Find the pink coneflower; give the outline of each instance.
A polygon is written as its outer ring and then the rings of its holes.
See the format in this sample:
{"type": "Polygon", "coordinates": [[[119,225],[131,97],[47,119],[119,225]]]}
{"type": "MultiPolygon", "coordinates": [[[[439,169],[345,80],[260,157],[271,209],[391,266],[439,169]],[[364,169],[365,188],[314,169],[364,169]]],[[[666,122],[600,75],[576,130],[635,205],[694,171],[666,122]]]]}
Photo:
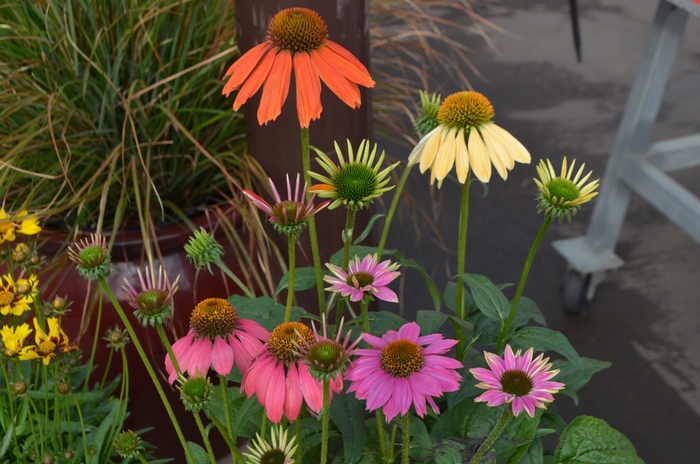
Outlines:
{"type": "Polygon", "coordinates": [[[532,418],[535,413],[535,407],[546,409],[545,403],[554,401],[552,394],[565,387],[564,383],[550,381],[560,370],[549,370],[553,364],[547,364],[550,358],[544,358],[542,353],[533,361],[533,348],[528,349],[523,356],[519,350],[514,354],[511,347],[507,344],[503,358],[493,353],[485,352],[485,358],[490,368],[474,368],[469,370],[479,382],[476,387],[488,390],[474,400],[478,402],[487,402],[487,406],[498,406],[504,403],[512,403],[513,414],[517,417],[523,409],[532,418]]]}
{"type": "Polygon", "coordinates": [[[335,339],[329,339],[328,335],[327,320],[325,314],[322,317],[322,335],[318,333],[315,326],[312,321],[312,326],[314,334],[314,341],[308,345],[305,340],[297,347],[303,363],[307,365],[312,376],[319,380],[341,378],[347,362],[354,353],[357,346],[363,338],[361,334],[354,342],[350,343],[351,329],[347,332],[341,343],[341,338],[344,319],[341,320],[335,339]]]}
{"type": "MultiPolygon", "coordinates": [[[[304,400],[309,408],[317,414],[323,406],[323,384],[312,377],[306,364],[300,362],[297,346],[314,343],[314,336],[310,328],[299,322],[287,322],[276,327],[270,335],[269,341],[261,348],[258,355],[244,376],[240,391],[247,393],[248,399],[255,393],[258,400],[266,410],[268,420],[279,424],[283,414],[292,422],[297,418],[304,400]]],[[[331,391],[341,392],[343,387],[342,378],[338,377],[330,381],[331,391]]]]}
{"type": "Polygon", "coordinates": [[[356,350],[357,357],[346,371],[345,379],[353,382],[347,392],[355,392],[357,399],[366,399],[366,409],[371,411],[382,407],[388,423],[398,414],[405,415],[413,403],[416,413],[422,417],[426,414],[426,400],[437,414],[439,410],[432,397],[441,397],[444,393],[458,390],[461,376],[455,371],[463,365],[455,359],[442,355],[456,344],[458,340],[446,339],[440,334],[420,336],[420,328],[417,323],[411,322],[404,325],[397,331],[390,330],[380,338],[364,333],[364,340],[373,348],[356,350]]]}
{"type": "Polygon", "coordinates": [[[268,178],[276,202],[272,205],[269,204],[256,194],[247,190],[242,191],[251,201],[257,207],[268,215],[269,221],[278,232],[287,236],[294,235],[298,237],[308,224],[308,219],[319,211],[325,208],[329,203],[329,201],[324,202],[317,206],[312,205],[316,195],[312,195],[308,202],[305,202],[306,190],[306,183],[300,191],[300,175],[297,174],[295,187],[293,196],[289,175],[287,175],[287,196],[288,200],[282,200],[272,180],[268,178]]]}
{"type": "Polygon", "coordinates": [[[347,272],[335,265],[328,263],[326,265],[336,277],[330,276],[323,277],[326,282],[333,285],[325,290],[340,292],[343,297],[350,296],[350,300],[354,302],[360,301],[367,293],[382,300],[397,303],[398,299],[397,294],[386,286],[401,274],[396,270],[400,266],[396,263],[391,265],[390,259],[377,264],[378,258],[376,254],[366,255],[362,260],[357,256],[349,262],[347,272]]]}
{"type": "MultiPolygon", "coordinates": [[[[269,338],[269,332],[255,321],[239,318],[236,310],[228,301],[218,298],[208,298],[199,303],[192,312],[190,319],[190,332],[173,344],[172,349],[182,373],[186,371],[192,376],[196,376],[198,372],[205,376],[211,366],[219,375],[228,375],[232,369],[234,362],[241,372],[245,375],[255,355],[269,338]]],[[[173,383],[177,377],[177,373],[169,356],[166,355],[165,364],[169,382],[173,383]]]]}

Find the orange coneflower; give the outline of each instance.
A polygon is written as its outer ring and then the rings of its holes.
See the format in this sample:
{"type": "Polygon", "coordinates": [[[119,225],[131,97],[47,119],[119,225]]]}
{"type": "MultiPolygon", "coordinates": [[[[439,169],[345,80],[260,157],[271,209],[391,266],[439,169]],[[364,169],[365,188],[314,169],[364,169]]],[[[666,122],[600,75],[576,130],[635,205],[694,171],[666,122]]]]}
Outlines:
{"type": "Polygon", "coordinates": [[[322,80],[340,99],[352,108],[358,108],[361,102],[358,84],[367,87],[373,87],[374,83],[365,66],[347,50],[338,44],[327,39],[327,26],[318,14],[306,8],[289,8],[281,11],[274,16],[268,25],[266,41],[254,47],[238,59],[227,71],[225,77],[231,76],[221,92],[227,96],[236,89],[240,89],[232,107],[235,111],[263,86],[261,101],[257,114],[259,124],[264,124],[278,117],[288,94],[292,68],[295,76],[296,86],[297,111],[301,127],[308,127],[311,120],[319,118],[322,110],[320,97],[322,80]]]}

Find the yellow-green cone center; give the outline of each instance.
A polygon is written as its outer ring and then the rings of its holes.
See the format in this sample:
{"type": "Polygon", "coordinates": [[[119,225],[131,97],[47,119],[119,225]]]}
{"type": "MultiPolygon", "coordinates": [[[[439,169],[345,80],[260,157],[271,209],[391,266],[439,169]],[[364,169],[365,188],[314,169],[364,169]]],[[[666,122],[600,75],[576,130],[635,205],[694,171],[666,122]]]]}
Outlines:
{"type": "Polygon", "coordinates": [[[237,312],[229,302],[220,298],[210,298],[204,300],[197,305],[193,311],[190,318],[190,324],[198,338],[206,337],[212,339],[219,337],[223,338],[232,333],[236,327],[238,318],[237,312]]]}
{"type": "Polygon", "coordinates": [[[140,441],[138,437],[131,431],[127,431],[120,434],[115,438],[114,445],[120,454],[127,455],[133,453],[139,449],[140,441]]]}
{"type": "Polygon", "coordinates": [[[495,113],[492,105],[488,99],[479,92],[469,91],[462,91],[448,96],[443,102],[438,111],[437,120],[442,125],[453,128],[467,128],[479,126],[493,119],[495,113]]]}
{"type": "Polygon", "coordinates": [[[299,350],[295,345],[296,344],[303,346],[311,345],[314,341],[314,337],[312,331],[304,324],[297,322],[287,322],[276,327],[271,334],[268,344],[268,352],[279,361],[287,363],[295,360],[299,357],[295,353],[299,350]]]}
{"type": "Polygon", "coordinates": [[[167,293],[158,289],[151,289],[139,293],[136,298],[136,302],[141,311],[148,314],[157,313],[163,309],[163,305],[167,297],[167,293]]]}
{"type": "Polygon", "coordinates": [[[95,266],[99,266],[104,260],[104,254],[105,250],[101,246],[95,245],[91,245],[83,249],[78,253],[78,257],[81,264],[88,267],[95,266]]]}
{"type": "Polygon", "coordinates": [[[188,379],[182,386],[181,391],[191,402],[202,402],[208,398],[210,384],[207,378],[201,377],[194,377],[188,379]]]}
{"type": "Polygon", "coordinates": [[[363,272],[358,272],[347,276],[346,283],[351,286],[358,288],[362,288],[372,284],[374,282],[374,278],[371,274],[363,272]]]}
{"type": "Polygon", "coordinates": [[[305,52],[318,49],[324,42],[328,35],[326,24],[317,13],[309,9],[303,8],[289,8],[281,11],[275,15],[268,25],[267,34],[267,38],[275,44],[278,48],[291,51],[292,53],[305,52]]]}
{"type": "Polygon", "coordinates": [[[297,225],[296,217],[299,210],[301,210],[300,215],[301,219],[305,216],[306,210],[305,205],[297,202],[289,201],[284,201],[276,204],[272,209],[272,215],[278,219],[282,225],[297,225]],[[286,220],[285,217],[285,212],[286,214],[286,220]]]}
{"type": "Polygon", "coordinates": [[[286,456],[282,450],[276,448],[265,451],[262,455],[260,459],[260,464],[285,464],[286,460],[286,456]]]}
{"type": "Polygon", "coordinates": [[[380,358],[380,364],[383,369],[394,377],[408,377],[413,373],[419,371],[423,365],[424,359],[420,346],[414,342],[402,339],[390,342],[383,348],[380,358]]]}
{"type": "Polygon", "coordinates": [[[531,392],[534,386],[532,381],[528,375],[524,372],[519,370],[510,370],[504,372],[501,377],[502,390],[506,393],[512,394],[520,397],[525,396],[531,392]]]}
{"type": "Polygon", "coordinates": [[[550,198],[554,199],[555,198],[559,201],[574,201],[580,197],[580,189],[571,181],[567,179],[557,178],[551,180],[546,186],[550,194],[550,198]]]}
{"type": "Polygon", "coordinates": [[[314,365],[330,370],[334,369],[342,357],[343,355],[343,349],[341,345],[334,341],[330,340],[321,340],[310,347],[307,357],[314,365]]]}
{"type": "Polygon", "coordinates": [[[6,306],[11,304],[14,300],[14,293],[4,290],[0,292],[0,306],[6,306]]]}
{"type": "Polygon", "coordinates": [[[373,170],[364,164],[358,163],[351,163],[341,167],[338,173],[334,176],[332,180],[337,192],[338,197],[349,202],[359,202],[375,193],[378,183],[377,176],[373,170]]]}

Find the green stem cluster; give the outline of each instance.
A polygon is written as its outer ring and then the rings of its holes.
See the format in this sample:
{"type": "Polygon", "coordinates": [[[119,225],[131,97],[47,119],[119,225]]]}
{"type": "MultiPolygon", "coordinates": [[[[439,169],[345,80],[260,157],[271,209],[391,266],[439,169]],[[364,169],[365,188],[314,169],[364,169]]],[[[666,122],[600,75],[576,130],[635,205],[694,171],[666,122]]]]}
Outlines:
{"type": "MultiPolygon", "coordinates": [[[[464,273],[466,257],[466,247],[468,223],[469,193],[470,180],[468,176],[461,189],[461,201],[458,240],[457,265],[456,294],[455,310],[457,319],[464,321],[466,317],[466,313],[464,305],[464,285],[460,275],[464,273]]],[[[463,359],[465,339],[461,326],[457,323],[453,323],[458,343],[456,349],[457,359],[461,361],[463,359]]]]}
{"type": "Polygon", "coordinates": [[[524,288],[527,279],[536,253],[541,242],[553,218],[547,215],[539,231],[532,244],[522,271],[514,299],[508,316],[503,326],[499,335],[495,350],[496,354],[501,354],[507,339],[509,331],[515,316],[524,288]]]}

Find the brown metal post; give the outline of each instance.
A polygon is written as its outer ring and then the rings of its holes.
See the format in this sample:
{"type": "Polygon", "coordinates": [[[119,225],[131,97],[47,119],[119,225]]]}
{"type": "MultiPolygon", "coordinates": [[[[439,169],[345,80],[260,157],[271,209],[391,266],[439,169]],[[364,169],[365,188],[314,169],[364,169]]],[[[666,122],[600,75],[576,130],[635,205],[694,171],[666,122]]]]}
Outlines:
{"type": "MultiPolygon", "coordinates": [[[[369,68],[369,39],[368,0],[235,0],[238,42],[242,53],[265,40],[267,25],[271,18],[282,9],[294,7],[303,7],[315,10],[328,25],[329,38],[347,49],[369,68]]],[[[287,172],[292,177],[302,172],[300,129],[296,110],[295,91],[291,88],[280,117],[264,126],[258,125],[256,114],[260,99],[260,91],[245,104],[247,139],[249,153],[256,158],[278,187],[284,184],[287,172]]],[[[310,144],[329,154],[333,151],[333,142],[337,140],[341,147],[345,147],[348,138],[356,148],[363,139],[371,137],[371,108],[370,91],[360,86],[362,102],[360,109],[349,108],[323,84],[321,98],[323,109],[320,119],[311,122],[309,129],[310,144]]],[[[319,243],[322,260],[327,261],[331,254],[343,247],[341,232],[345,224],[345,209],[339,208],[333,211],[322,211],[317,221],[319,225],[319,243]]],[[[297,266],[312,266],[310,248],[308,244],[308,231],[301,237],[309,261],[305,263],[303,257],[297,257],[297,266]]],[[[362,211],[357,217],[355,237],[363,230],[370,216],[369,211],[362,211]]],[[[312,151],[311,158],[311,170],[320,170],[312,151]]],[[[316,305],[303,298],[305,308],[310,311],[316,305]]],[[[281,248],[286,250],[286,242],[280,241],[281,248]]],[[[292,75],[292,87],[295,83],[292,75]]]]}

